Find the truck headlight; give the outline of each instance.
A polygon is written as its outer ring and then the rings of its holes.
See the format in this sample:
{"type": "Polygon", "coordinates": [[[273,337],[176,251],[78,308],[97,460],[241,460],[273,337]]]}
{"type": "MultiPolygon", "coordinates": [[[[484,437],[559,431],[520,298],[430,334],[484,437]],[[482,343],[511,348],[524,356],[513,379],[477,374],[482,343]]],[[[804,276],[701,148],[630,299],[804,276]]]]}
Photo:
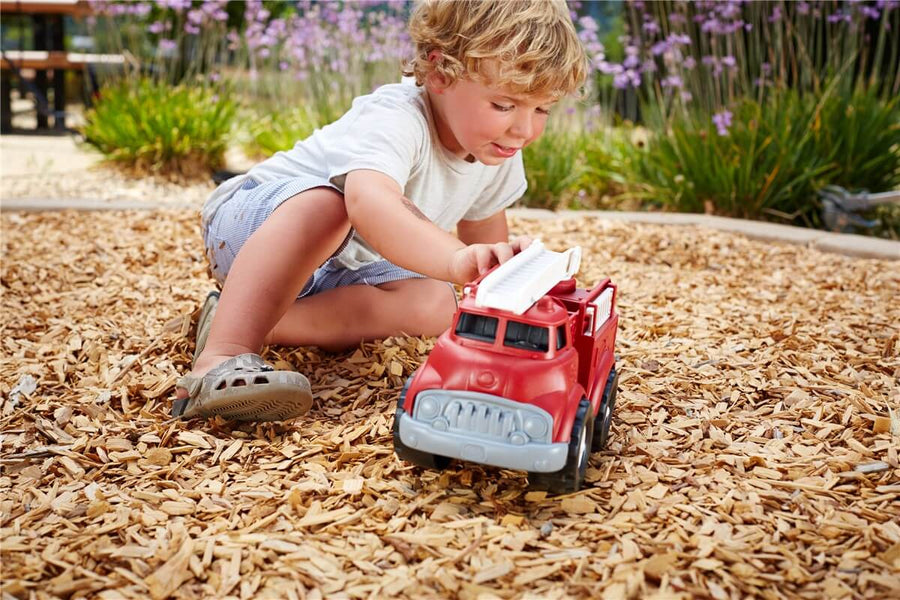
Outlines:
{"type": "Polygon", "coordinates": [[[439,409],[439,405],[433,398],[425,397],[417,402],[417,416],[422,419],[429,420],[438,415],[439,409]]]}
{"type": "Polygon", "coordinates": [[[542,438],[547,432],[547,426],[543,419],[529,415],[524,421],[523,428],[530,438],[535,439],[542,438]]]}

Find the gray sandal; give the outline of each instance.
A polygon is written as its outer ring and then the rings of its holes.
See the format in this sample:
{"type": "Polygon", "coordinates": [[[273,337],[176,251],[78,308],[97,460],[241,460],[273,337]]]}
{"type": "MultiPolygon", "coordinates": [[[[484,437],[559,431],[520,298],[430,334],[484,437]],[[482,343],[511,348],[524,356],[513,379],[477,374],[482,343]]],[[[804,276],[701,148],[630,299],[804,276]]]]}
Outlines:
{"type": "Polygon", "coordinates": [[[177,380],[176,386],[187,390],[189,397],[173,402],[172,416],[187,419],[197,416],[208,417],[217,415],[230,420],[255,421],[280,421],[289,419],[308,413],[312,403],[312,397],[309,381],[304,375],[291,371],[276,371],[257,354],[247,353],[228,359],[201,377],[186,375],[177,380]]]}

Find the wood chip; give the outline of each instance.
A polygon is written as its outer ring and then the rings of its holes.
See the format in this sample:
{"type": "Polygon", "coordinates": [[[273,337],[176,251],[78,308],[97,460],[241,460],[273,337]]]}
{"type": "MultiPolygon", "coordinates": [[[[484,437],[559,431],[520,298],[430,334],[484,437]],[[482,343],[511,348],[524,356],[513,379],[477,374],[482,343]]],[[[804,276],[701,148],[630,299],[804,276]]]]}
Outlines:
{"type": "Polygon", "coordinates": [[[313,348],[268,347],[266,361],[307,375],[317,397],[309,415],[284,424],[169,419],[174,380],[189,370],[198,308],[210,288],[195,211],[16,213],[4,211],[0,357],[0,526],[4,596],[120,598],[415,598],[753,598],[757,597],[882,598],[898,596],[892,570],[900,569],[900,408],[898,393],[900,289],[896,263],[856,259],[691,227],[640,225],[587,218],[512,222],[513,231],[539,237],[554,250],[582,245],[581,285],[609,276],[619,287],[619,394],[608,448],[591,456],[585,490],[562,498],[527,489],[527,474],[458,462],[442,472],[409,466],[393,456],[392,429],[396,400],[405,380],[425,359],[435,339],[396,337],[333,354],[313,348]]]}

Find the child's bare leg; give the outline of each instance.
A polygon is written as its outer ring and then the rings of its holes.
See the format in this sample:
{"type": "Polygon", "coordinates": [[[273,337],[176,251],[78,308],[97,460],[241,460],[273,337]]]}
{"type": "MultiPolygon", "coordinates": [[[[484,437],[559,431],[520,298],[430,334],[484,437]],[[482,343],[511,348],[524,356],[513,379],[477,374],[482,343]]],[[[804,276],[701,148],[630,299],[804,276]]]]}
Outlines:
{"type": "Polygon", "coordinates": [[[450,324],[456,308],[455,294],[447,283],[429,279],[409,279],[384,284],[378,287],[359,285],[331,289],[299,300],[293,303],[266,339],[266,343],[289,345],[312,345],[334,350],[355,346],[362,340],[378,339],[401,334],[435,336],[444,331],[450,324]]]}
{"type": "MultiPolygon", "coordinates": [[[[238,253],[225,281],[205,348],[197,359],[193,374],[201,375],[228,358],[249,352],[258,353],[267,335],[284,314],[315,269],[339,247],[350,229],[342,196],[328,188],[316,188],[297,195],[281,204],[249,238],[238,253]]],[[[179,396],[185,396],[184,390],[179,390],[179,396]]]]}

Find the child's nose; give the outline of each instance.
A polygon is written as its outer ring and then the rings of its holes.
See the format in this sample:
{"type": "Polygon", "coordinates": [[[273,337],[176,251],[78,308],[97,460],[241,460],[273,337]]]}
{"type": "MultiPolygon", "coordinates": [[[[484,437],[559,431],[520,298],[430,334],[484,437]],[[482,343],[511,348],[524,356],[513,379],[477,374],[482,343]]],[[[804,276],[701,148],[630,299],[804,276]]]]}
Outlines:
{"type": "Polygon", "coordinates": [[[511,135],[523,141],[531,140],[534,130],[532,116],[526,111],[518,111],[516,117],[509,131],[511,135]]]}

